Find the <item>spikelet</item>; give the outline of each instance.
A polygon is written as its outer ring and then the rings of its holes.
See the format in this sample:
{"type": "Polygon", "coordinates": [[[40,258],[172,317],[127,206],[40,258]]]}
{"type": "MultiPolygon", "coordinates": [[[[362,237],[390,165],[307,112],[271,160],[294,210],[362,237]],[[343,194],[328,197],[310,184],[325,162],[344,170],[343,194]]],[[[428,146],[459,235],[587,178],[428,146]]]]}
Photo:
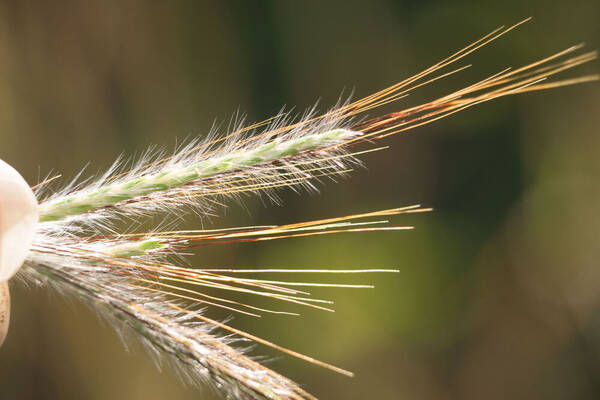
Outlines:
{"type": "Polygon", "coordinates": [[[156,231],[127,234],[114,232],[114,222],[127,218],[139,219],[162,212],[181,212],[190,208],[201,215],[215,210],[225,199],[247,193],[263,193],[272,197],[276,188],[311,189],[321,177],[341,177],[358,164],[361,153],[381,150],[370,143],[433,122],[480,103],[504,96],[559,87],[599,79],[596,75],[550,82],[548,78],[596,58],[595,52],[572,55],[582,46],[575,46],[515,70],[504,70],[465,88],[429,102],[375,118],[364,119],[365,112],[404,97],[411,91],[461,71],[465,66],[444,73],[445,68],[523,23],[498,29],[418,74],[358,101],[342,103],[320,116],[312,109],[298,120],[285,113],[267,121],[245,127],[238,127],[222,136],[213,131],[209,140],[192,142],[169,157],[144,158],[132,169],[122,172],[118,162],[100,179],[84,183],[74,183],[57,193],[45,195],[45,182],[38,187],[40,220],[30,254],[20,274],[26,280],[52,285],[85,300],[99,311],[135,332],[151,349],[171,360],[183,375],[218,388],[224,395],[234,399],[315,399],[297,384],[256,362],[231,345],[240,338],[275,348],[282,352],[346,375],[350,372],[267,341],[205,316],[204,307],[217,307],[236,313],[257,316],[266,313],[293,314],[278,307],[287,303],[329,311],[331,302],[311,297],[302,287],[319,286],[362,288],[371,286],[282,280],[276,281],[244,277],[262,272],[285,273],[349,273],[394,272],[390,270],[281,270],[195,269],[179,267],[171,263],[172,256],[203,246],[249,241],[279,240],[291,237],[387,230],[403,230],[409,227],[387,225],[387,217],[428,210],[414,206],[288,225],[251,227],[206,231],[156,231]],[[270,298],[276,305],[272,310],[238,302],[227,295],[235,292],[270,298]],[[202,291],[207,287],[219,289],[224,296],[211,296],[202,291]]]}

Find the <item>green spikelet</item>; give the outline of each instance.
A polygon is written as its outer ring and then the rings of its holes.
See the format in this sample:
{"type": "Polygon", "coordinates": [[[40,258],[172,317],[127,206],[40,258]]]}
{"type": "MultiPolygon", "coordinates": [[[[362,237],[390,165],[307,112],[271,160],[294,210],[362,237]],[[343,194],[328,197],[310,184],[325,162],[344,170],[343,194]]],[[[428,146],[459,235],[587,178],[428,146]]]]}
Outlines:
{"type": "Polygon", "coordinates": [[[343,129],[335,129],[321,133],[284,140],[276,139],[253,148],[235,151],[225,155],[196,162],[187,166],[177,166],[153,174],[143,175],[124,182],[120,181],[104,185],[97,189],[90,191],[83,190],[42,203],[39,208],[39,222],[60,220],[70,216],[80,214],[135,198],[167,190],[220,174],[269,163],[299,154],[308,151],[316,150],[341,143],[359,133],[343,129]]]}

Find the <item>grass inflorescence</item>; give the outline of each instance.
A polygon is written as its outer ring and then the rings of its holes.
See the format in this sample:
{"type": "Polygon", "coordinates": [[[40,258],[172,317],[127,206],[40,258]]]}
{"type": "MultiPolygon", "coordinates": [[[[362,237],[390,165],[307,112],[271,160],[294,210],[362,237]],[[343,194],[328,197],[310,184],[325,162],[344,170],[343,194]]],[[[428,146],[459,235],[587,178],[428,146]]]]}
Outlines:
{"type": "Polygon", "coordinates": [[[32,248],[21,275],[29,280],[49,284],[83,299],[104,314],[135,332],[150,348],[170,359],[179,370],[193,381],[211,384],[229,397],[238,399],[311,399],[315,398],[291,380],[254,361],[233,346],[239,340],[256,342],[346,375],[351,372],[265,340],[207,316],[204,309],[213,307],[256,317],[269,313],[298,315],[281,306],[291,304],[332,312],[331,301],[311,297],[306,288],[320,286],[354,289],[373,286],[301,281],[260,279],[260,273],[300,274],[304,272],[331,274],[389,272],[394,270],[317,270],[184,268],[173,263],[174,257],[207,246],[345,233],[406,230],[412,227],[389,225],[388,217],[429,210],[413,206],[279,226],[256,226],[216,230],[157,230],[126,234],[114,231],[114,222],[127,218],[141,219],[160,213],[184,212],[189,208],[201,214],[213,211],[227,198],[247,193],[263,193],[272,197],[276,188],[312,188],[319,179],[347,174],[358,164],[361,153],[384,150],[373,145],[375,141],[428,124],[475,105],[504,96],[554,88],[599,79],[596,75],[552,81],[550,77],[596,58],[595,51],[574,55],[582,46],[575,46],[520,68],[503,70],[462,89],[426,103],[374,118],[364,118],[365,112],[398,100],[414,90],[462,71],[464,66],[445,72],[446,68],[519,25],[499,28],[418,74],[360,100],[343,103],[320,115],[312,110],[297,120],[286,114],[202,141],[195,141],[168,157],[141,160],[133,169],[121,170],[118,163],[99,179],[70,185],[60,192],[45,195],[45,183],[38,186],[40,221],[32,248]],[[269,309],[235,300],[234,293],[270,298],[275,306],[269,309]],[[223,295],[208,295],[203,288],[217,289],[223,295]]]}

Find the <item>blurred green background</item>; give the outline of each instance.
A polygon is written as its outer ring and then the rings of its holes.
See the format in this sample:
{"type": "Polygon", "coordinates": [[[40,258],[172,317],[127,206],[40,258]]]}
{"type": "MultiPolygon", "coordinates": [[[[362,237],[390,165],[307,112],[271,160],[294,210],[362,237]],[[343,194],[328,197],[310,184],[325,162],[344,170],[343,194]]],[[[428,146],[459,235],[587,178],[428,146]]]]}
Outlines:
{"type": "MultiPolygon", "coordinates": [[[[231,204],[216,217],[195,221],[195,226],[217,227],[294,222],[419,203],[436,208],[432,214],[395,218],[394,223],[416,225],[412,232],[344,235],[202,249],[193,261],[193,265],[262,267],[401,268],[401,274],[364,276],[340,281],[375,283],[377,289],[359,291],[332,289],[314,291],[336,302],[336,314],[305,311],[300,318],[273,316],[255,320],[237,317],[233,325],[357,373],[352,380],[258,346],[252,354],[272,357],[271,367],[297,381],[322,399],[595,399],[600,397],[600,198],[600,84],[590,84],[494,101],[385,142],[392,149],[362,157],[367,167],[336,184],[321,185],[319,194],[280,192],[283,207],[252,197],[231,204]]],[[[32,185],[53,171],[69,179],[88,163],[89,174],[106,169],[119,154],[134,155],[155,144],[170,149],[182,138],[206,134],[215,119],[226,123],[236,109],[246,112],[250,121],[265,120],[286,104],[302,111],[319,99],[324,109],[336,102],[344,87],[360,98],[419,71],[494,28],[533,15],[535,20],[465,60],[475,67],[373,114],[400,108],[444,94],[504,68],[524,64],[585,40],[590,49],[600,48],[600,3],[596,0],[572,2],[522,1],[378,1],[266,2],[38,2],[1,2],[0,12],[0,157],[18,169],[32,185]]],[[[13,320],[7,341],[0,351],[0,399],[219,399],[212,391],[183,386],[167,365],[160,371],[133,340],[127,353],[114,329],[75,299],[13,283],[13,320]]],[[[564,76],[598,72],[597,62],[564,76]]]]}

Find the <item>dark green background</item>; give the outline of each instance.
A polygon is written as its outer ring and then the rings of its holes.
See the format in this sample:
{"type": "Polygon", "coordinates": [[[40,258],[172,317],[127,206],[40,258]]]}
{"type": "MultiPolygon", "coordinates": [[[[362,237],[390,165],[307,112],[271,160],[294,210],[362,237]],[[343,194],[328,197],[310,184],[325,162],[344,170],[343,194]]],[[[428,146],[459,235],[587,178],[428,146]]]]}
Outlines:
{"type": "MultiPolygon", "coordinates": [[[[285,356],[268,364],[324,399],[594,399],[600,397],[600,205],[599,167],[600,85],[592,84],[494,101],[407,134],[385,140],[392,149],[363,157],[367,168],[352,173],[350,179],[320,185],[320,194],[281,192],[281,208],[250,196],[202,222],[208,227],[295,222],[419,203],[436,208],[432,214],[395,218],[394,223],[416,225],[413,232],[359,234],[202,249],[192,263],[203,266],[290,267],[398,267],[402,273],[340,280],[373,282],[376,290],[318,290],[315,294],[336,300],[336,314],[305,311],[302,317],[235,318],[235,326],[356,372],[353,380],[285,356]]],[[[107,168],[119,154],[134,155],[155,144],[171,149],[178,139],[207,133],[214,120],[227,122],[236,109],[247,112],[250,122],[268,118],[286,104],[302,111],[320,98],[323,108],[335,103],[343,89],[355,91],[355,98],[369,94],[417,72],[496,27],[533,15],[535,20],[467,59],[475,67],[373,114],[404,107],[442,95],[506,67],[522,65],[585,40],[589,49],[600,48],[600,4],[595,0],[573,2],[523,1],[383,1],[177,2],[150,5],[143,2],[4,2],[0,7],[0,157],[17,168],[32,185],[52,171],[70,179],[87,163],[89,174],[107,168]]],[[[167,365],[160,373],[137,344],[127,353],[112,328],[76,300],[14,282],[13,287],[13,321],[7,341],[0,351],[0,399],[213,399],[211,392],[183,386],[167,365]]],[[[598,61],[566,76],[598,72],[598,61]]],[[[260,346],[252,354],[280,356],[260,346]]]]}

